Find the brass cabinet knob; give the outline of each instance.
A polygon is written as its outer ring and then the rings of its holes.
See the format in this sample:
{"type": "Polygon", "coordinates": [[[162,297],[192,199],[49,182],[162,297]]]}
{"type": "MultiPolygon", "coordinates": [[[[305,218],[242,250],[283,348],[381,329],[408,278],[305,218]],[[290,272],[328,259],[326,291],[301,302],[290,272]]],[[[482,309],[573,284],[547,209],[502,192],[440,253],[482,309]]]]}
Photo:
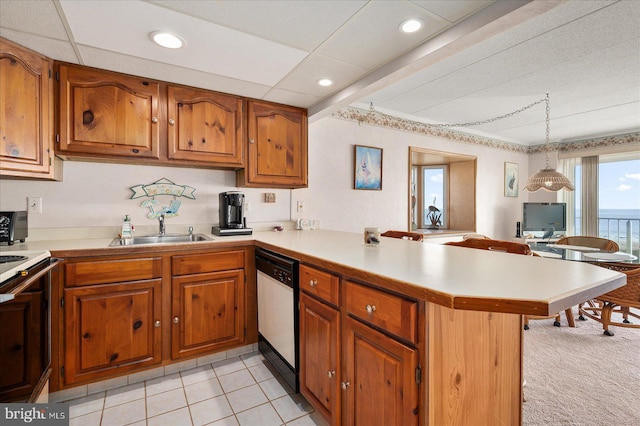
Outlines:
{"type": "Polygon", "coordinates": [[[174,119],[169,119],[168,122],[170,125],[174,125],[175,123],[174,119]]]}
{"type": "Polygon", "coordinates": [[[157,123],[158,122],[158,118],[156,117],[152,117],[151,121],[154,123],[157,123]]]}
{"type": "Polygon", "coordinates": [[[366,307],[366,311],[370,314],[371,314],[376,311],[376,306],[374,305],[367,305],[366,307]]]}
{"type": "Polygon", "coordinates": [[[154,323],[154,327],[159,328],[161,326],[161,322],[158,320],[157,319],[154,323]]]}
{"type": "Polygon", "coordinates": [[[341,382],[341,387],[344,391],[345,390],[350,386],[350,382],[348,381],[344,382],[341,382]]]}
{"type": "Polygon", "coordinates": [[[317,280],[315,279],[313,279],[309,281],[309,285],[312,287],[318,286],[317,285],[317,280]]]}
{"type": "Polygon", "coordinates": [[[173,322],[174,324],[178,324],[180,321],[178,316],[177,316],[173,318],[173,322]]]}
{"type": "Polygon", "coordinates": [[[255,140],[253,139],[249,139],[249,143],[252,144],[256,143],[255,142],[255,140]]]}
{"type": "Polygon", "coordinates": [[[333,378],[331,377],[335,376],[336,372],[335,374],[335,370],[333,371],[328,371],[327,373],[329,378],[333,378]]]}

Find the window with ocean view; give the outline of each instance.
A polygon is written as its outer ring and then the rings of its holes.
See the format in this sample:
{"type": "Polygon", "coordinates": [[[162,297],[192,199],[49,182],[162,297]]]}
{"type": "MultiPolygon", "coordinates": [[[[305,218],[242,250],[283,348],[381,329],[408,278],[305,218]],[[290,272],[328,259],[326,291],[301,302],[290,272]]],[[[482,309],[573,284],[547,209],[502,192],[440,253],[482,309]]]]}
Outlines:
{"type": "MultiPolygon", "coordinates": [[[[616,241],[619,245],[621,251],[638,255],[640,251],[640,154],[636,153],[599,155],[598,180],[597,184],[598,192],[598,236],[616,241]]],[[[581,235],[581,213],[580,209],[581,191],[581,167],[578,161],[575,170],[576,191],[574,192],[576,209],[575,210],[573,235],[581,235]]]]}

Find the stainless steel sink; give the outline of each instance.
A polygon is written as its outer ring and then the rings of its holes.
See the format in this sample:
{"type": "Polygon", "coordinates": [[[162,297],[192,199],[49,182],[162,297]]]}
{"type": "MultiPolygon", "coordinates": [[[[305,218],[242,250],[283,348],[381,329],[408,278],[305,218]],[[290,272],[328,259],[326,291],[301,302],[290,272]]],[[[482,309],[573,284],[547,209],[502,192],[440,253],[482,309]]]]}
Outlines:
{"type": "Polygon", "coordinates": [[[204,234],[167,234],[162,236],[158,235],[138,236],[128,239],[115,238],[109,245],[109,247],[122,246],[142,245],[146,244],[179,243],[185,243],[203,241],[212,241],[214,239],[204,234]]]}

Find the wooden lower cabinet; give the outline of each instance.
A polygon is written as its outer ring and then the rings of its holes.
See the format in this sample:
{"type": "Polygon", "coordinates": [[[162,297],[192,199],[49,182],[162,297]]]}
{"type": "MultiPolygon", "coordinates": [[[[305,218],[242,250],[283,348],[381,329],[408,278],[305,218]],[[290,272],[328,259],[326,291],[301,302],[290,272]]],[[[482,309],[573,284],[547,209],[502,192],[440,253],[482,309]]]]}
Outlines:
{"type": "Polygon", "coordinates": [[[220,272],[174,277],[172,281],[172,358],[175,359],[200,353],[212,352],[223,347],[238,345],[244,342],[245,317],[244,308],[244,269],[220,272]]]}
{"type": "Polygon", "coordinates": [[[342,383],[346,395],[344,425],[374,425],[378,424],[417,425],[419,418],[419,384],[416,379],[418,364],[418,351],[402,344],[363,324],[349,317],[346,321],[346,333],[344,350],[346,363],[342,383]]]}
{"type": "Polygon", "coordinates": [[[300,295],[300,391],[318,410],[323,416],[333,424],[339,424],[341,415],[340,390],[340,311],[316,300],[303,292],[300,295]]]}
{"type": "Polygon", "coordinates": [[[160,363],[162,359],[161,348],[161,278],[142,281],[68,288],[64,290],[66,331],[65,335],[64,382],[70,384],[92,380],[160,363]]]}
{"type": "Polygon", "coordinates": [[[170,364],[175,360],[195,357],[257,341],[254,315],[248,315],[246,310],[255,310],[255,280],[247,280],[245,276],[245,264],[248,248],[208,250],[156,251],[152,254],[79,257],[65,259],[64,274],[55,293],[61,298],[59,312],[52,323],[58,325],[57,333],[64,339],[59,348],[60,383],[53,390],[111,378],[155,366],[170,364]]]}
{"type": "Polygon", "coordinates": [[[19,399],[25,400],[31,394],[41,376],[43,357],[39,354],[44,348],[41,331],[44,326],[40,306],[43,301],[43,292],[39,291],[20,293],[14,300],[0,304],[0,401],[4,402],[19,399]]]}

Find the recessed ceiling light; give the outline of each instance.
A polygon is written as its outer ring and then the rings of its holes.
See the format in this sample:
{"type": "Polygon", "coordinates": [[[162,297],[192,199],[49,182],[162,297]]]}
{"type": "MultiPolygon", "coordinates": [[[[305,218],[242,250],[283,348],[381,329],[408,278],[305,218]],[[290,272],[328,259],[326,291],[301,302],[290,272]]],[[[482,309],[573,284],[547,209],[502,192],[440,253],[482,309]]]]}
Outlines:
{"type": "Polygon", "coordinates": [[[423,21],[419,19],[408,19],[401,23],[399,29],[400,27],[400,31],[407,33],[412,33],[418,31],[423,25],[423,21]]]}
{"type": "Polygon", "coordinates": [[[172,49],[176,49],[181,48],[185,44],[184,40],[177,36],[171,33],[164,31],[155,31],[150,34],[150,38],[157,44],[163,47],[172,49]]]}
{"type": "Polygon", "coordinates": [[[318,84],[322,86],[329,86],[333,84],[334,83],[330,80],[325,78],[326,79],[322,79],[318,80],[318,84]]]}

